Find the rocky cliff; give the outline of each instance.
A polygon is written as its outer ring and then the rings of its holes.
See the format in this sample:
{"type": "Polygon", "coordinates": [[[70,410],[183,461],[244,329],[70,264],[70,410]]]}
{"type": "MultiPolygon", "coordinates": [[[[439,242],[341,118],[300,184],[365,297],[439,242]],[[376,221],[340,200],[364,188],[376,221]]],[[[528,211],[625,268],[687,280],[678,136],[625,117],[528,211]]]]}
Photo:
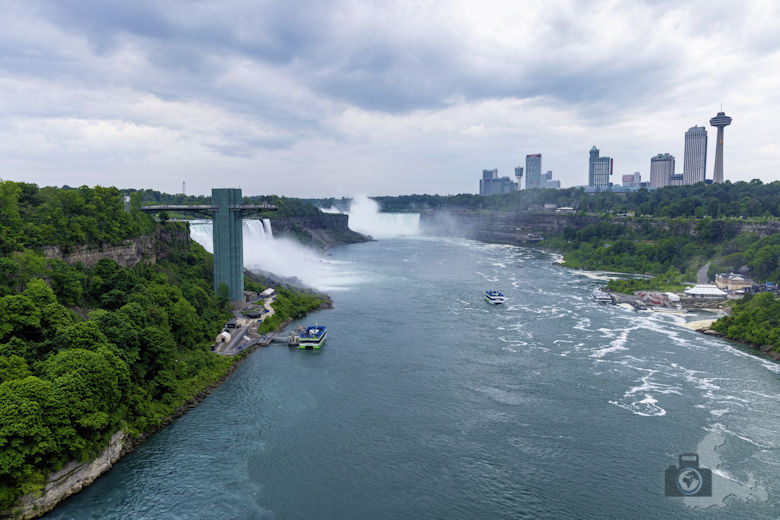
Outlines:
{"type": "Polygon", "coordinates": [[[182,243],[189,243],[189,227],[182,223],[170,222],[160,227],[152,234],[130,239],[119,245],[113,245],[107,244],[100,247],[88,246],[83,245],[74,247],[71,251],[63,252],[59,246],[44,246],[43,251],[46,258],[58,258],[71,265],[81,262],[87,268],[93,268],[101,258],[110,258],[123,267],[132,267],[142,260],[154,264],[157,260],[166,258],[173,244],[182,243]]]}
{"type": "Polygon", "coordinates": [[[108,446],[101,455],[91,461],[82,463],[76,462],[70,462],[60,470],[48,476],[43,491],[39,493],[30,494],[23,496],[12,511],[0,511],[0,518],[27,519],[35,518],[53,509],[59,502],[72,495],[77,493],[90,484],[99,476],[110,469],[115,462],[120,458],[125,441],[125,433],[120,430],[113,435],[108,446]]]}
{"type": "MultiPolygon", "coordinates": [[[[420,225],[424,232],[466,237],[484,241],[512,244],[529,242],[529,234],[549,232],[562,232],[566,227],[579,228],[602,221],[600,216],[547,213],[501,212],[462,210],[463,211],[430,211],[421,214],[420,225]]],[[[656,229],[670,230],[678,234],[696,235],[696,224],[703,221],[696,219],[676,219],[611,217],[609,222],[635,229],[646,226],[656,229]]],[[[780,222],[757,223],[735,220],[712,220],[712,225],[726,232],[735,234],[747,232],[755,233],[762,237],[780,233],[780,222]]]]}
{"type": "Polygon", "coordinates": [[[276,237],[289,236],[305,244],[321,249],[327,249],[337,245],[369,241],[369,238],[348,228],[348,216],[343,214],[324,214],[319,216],[301,217],[271,218],[273,232],[276,237]]]}

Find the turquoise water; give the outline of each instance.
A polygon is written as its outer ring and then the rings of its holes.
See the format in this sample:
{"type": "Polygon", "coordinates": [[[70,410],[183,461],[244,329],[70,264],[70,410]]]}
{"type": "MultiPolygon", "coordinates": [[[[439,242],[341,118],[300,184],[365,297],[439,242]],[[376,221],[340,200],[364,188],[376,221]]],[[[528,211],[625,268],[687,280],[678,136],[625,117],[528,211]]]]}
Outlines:
{"type": "Polygon", "coordinates": [[[329,326],[328,341],[321,351],[302,351],[278,345],[257,351],[209,398],[120,462],[108,474],[45,517],[51,519],[202,519],[594,518],[778,518],[780,459],[777,433],[780,428],[780,379],[778,366],[733,345],[681,328],[682,316],[645,313],[590,302],[589,293],[600,282],[554,265],[549,255],[525,249],[462,241],[405,237],[334,249],[323,265],[341,282],[332,294],[336,308],[306,318],[329,326]],[[698,451],[702,465],[713,469],[713,498],[664,498],[664,470],[688,451],[698,451]],[[481,299],[483,290],[497,287],[509,298],[505,306],[490,306],[481,299]]]}

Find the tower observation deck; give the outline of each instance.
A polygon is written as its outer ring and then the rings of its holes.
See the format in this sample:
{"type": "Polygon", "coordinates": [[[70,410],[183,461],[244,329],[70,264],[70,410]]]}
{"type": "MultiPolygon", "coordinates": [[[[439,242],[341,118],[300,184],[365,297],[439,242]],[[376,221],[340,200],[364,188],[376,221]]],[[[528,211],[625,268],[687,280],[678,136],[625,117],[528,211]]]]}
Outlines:
{"type": "Polygon", "coordinates": [[[242,203],[242,192],[240,188],[213,188],[212,193],[212,205],[166,205],[144,206],[139,209],[146,212],[155,213],[165,211],[185,211],[207,215],[213,218],[214,291],[224,282],[229,289],[231,302],[243,300],[244,283],[243,272],[243,236],[242,223],[243,217],[255,213],[276,210],[277,206],[265,204],[255,205],[246,205],[242,203]]]}
{"type": "Polygon", "coordinates": [[[717,132],[716,152],[713,179],[713,182],[718,183],[724,182],[723,165],[723,153],[724,127],[730,125],[732,121],[731,117],[725,115],[725,113],[721,111],[714,117],[710,119],[710,124],[718,129],[717,132]]]}

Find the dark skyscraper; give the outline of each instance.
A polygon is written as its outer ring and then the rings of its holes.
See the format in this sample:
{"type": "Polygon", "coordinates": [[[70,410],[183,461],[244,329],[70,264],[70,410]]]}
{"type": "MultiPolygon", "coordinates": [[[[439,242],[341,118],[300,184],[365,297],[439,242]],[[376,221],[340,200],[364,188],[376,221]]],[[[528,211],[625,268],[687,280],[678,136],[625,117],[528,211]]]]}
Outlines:
{"type": "Polygon", "coordinates": [[[594,165],[599,156],[599,149],[593,146],[589,153],[589,167],[588,182],[588,186],[594,186],[594,165]]]}
{"type": "Polygon", "coordinates": [[[593,146],[589,153],[589,173],[588,186],[608,187],[613,164],[611,157],[600,157],[599,153],[599,149],[593,146]]]}
{"type": "Polygon", "coordinates": [[[720,183],[724,182],[723,165],[723,151],[724,127],[730,125],[732,121],[731,117],[726,116],[724,112],[718,112],[716,116],[710,120],[710,124],[718,129],[716,147],[716,152],[713,179],[713,183],[720,183]]]}

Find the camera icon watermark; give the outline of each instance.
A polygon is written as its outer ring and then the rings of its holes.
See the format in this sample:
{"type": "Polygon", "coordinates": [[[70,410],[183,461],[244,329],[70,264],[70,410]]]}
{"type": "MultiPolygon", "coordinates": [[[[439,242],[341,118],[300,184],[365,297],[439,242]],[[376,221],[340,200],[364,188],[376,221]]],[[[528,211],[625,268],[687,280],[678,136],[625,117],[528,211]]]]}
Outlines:
{"type": "Polygon", "coordinates": [[[665,496],[670,497],[712,497],[712,473],[710,469],[699,467],[699,456],[695,453],[684,453],[679,456],[679,466],[669,466],[665,472],[665,496]]]}

